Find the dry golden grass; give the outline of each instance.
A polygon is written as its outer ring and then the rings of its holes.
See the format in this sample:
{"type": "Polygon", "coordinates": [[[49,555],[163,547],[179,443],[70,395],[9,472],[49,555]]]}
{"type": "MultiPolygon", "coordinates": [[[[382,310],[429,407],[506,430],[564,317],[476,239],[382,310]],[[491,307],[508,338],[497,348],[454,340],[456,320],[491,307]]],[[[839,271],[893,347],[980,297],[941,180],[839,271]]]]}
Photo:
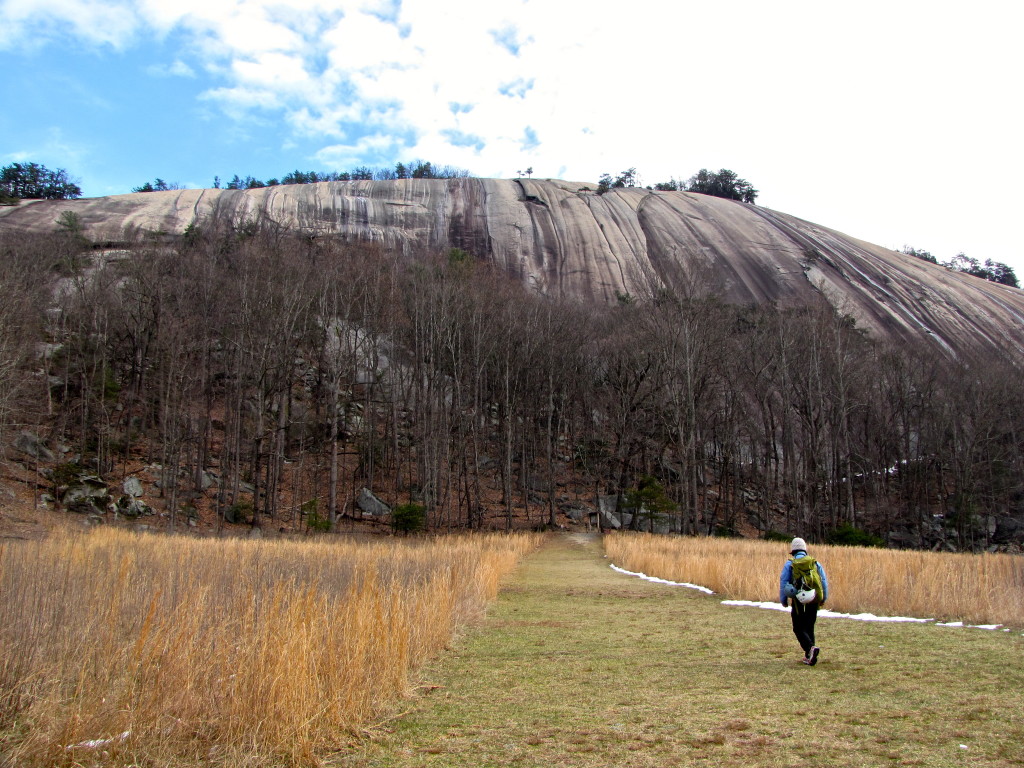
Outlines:
{"type": "MultiPolygon", "coordinates": [[[[1024,557],[1005,554],[957,554],[844,547],[812,546],[810,554],[821,561],[829,578],[830,592],[827,608],[840,612],[930,618],[946,621],[959,620],[975,624],[1002,624],[1014,627],[1024,626],[1024,557]]],[[[778,576],[788,554],[786,543],[734,539],[661,537],[644,534],[618,533],[604,537],[607,558],[622,568],[674,581],[693,583],[708,587],[724,598],[763,601],[778,600],[778,576]]]]}
{"type": "Polygon", "coordinates": [[[373,543],[207,540],[137,535],[106,528],[87,535],[58,535],[43,541],[0,545],[0,764],[25,765],[138,764],[315,764],[319,756],[344,744],[408,690],[410,670],[448,644],[460,624],[478,614],[497,593],[499,580],[540,542],[537,535],[456,537],[418,541],[373,543]]]}

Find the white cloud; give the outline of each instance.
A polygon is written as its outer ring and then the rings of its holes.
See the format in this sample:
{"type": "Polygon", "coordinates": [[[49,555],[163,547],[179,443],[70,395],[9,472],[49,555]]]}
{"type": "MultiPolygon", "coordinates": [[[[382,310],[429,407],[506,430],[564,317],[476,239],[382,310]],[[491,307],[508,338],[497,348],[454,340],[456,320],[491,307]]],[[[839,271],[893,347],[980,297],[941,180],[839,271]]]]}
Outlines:
{"type": "Polygon", "coordinates": [[[174,76],[194,78],[196,75],[195,71],[187,64],[179,59],[176,59],[168,69],[168,73],[174,76]]]}
{"type": "Polygon", "coordinates": [[[78,168],[89,155],[88,149],[76,140],[69,140],[59,128],[51,128],[42,135],[34,138],[31,144],[4,154],[2,158],[6,163],[15,162],[36,162],[51,168],[78,168]]]}
{"type": "Polygon", "coordinates": [[[326,49],[330,68],[341,71],[370,71],[384,67],[407,66],[422,64],[422,52],[416,49],[395,25],[374,16],[363,14],[349,14],[323,33],[318,42],[326,49]]]}
{"type": "Polygon", "coordinates": [[[282,104],[279,96],[269,89],[263,88],[253,88],[241,86],[212,89],[202,94],[200,98],[218,102],[228,113],[239,119],[244,119],[248,110],[271,110],[279,108],[282,104]]]}
{"type": "Polygon", "coordinates": [[[43,46],[57,38],[68,36],[80,39],[92,45],[109,45],[117,49],[127,45],[139,30],[142,22],[128,0],[0,0],[0,49],[34,48],[43,46]]]}
{"type": "Polygon", "coordinates": [[[18,163],[33,162],[34,160],[35,154],[28,151],[14,151],[0,155],[0,160],[3,164],[18,163]]]}
{"type": "Polygon", "coordinates": [[[288,93],[305,90],[311,79],[305,68],[304,62],[300,56],[278,52],[263,52],[250,59],[237,59],[232,62],[233,73],[239,82],[257,88],[288,93]]]}
{"type": "Polygon", "coordinates": [[[366,164],[365,158],[369,156],[386,156],[391,155],[400,150],[398,143],[389,137],[380,135],[370,135],[350,144],[342,143],[326,146],[316,153],[315,159],[332,169],[348,169],[366,164]]]}
{"type": "Polygon", "coordinates": [[[195,71],[186,63],[180,59],[176,59],[170,64],[163,63],[150,65],[146,68],[146,72],[151,75],[157,77],[179,77],[194,78],[197,76],[195,71]]]}

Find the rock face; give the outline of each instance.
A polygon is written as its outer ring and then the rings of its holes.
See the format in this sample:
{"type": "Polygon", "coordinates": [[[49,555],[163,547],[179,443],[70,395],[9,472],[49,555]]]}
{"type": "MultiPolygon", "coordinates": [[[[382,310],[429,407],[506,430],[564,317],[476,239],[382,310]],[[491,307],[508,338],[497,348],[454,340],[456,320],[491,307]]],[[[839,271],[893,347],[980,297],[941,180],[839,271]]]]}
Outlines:
{"type": "Polygon", "coordinates": [[[799,305],[822,297],[876,335],[918,344],[925,339],[950,354],[969,347],[1018,355],[1024,351],[1024,292],[957,273],[770,209],[697,194],[628,188],[597,194],[595,185],[551,180],[407,180],[285,185],[253,190],[180,190],[67,201],[36,201],[0,210],[0,227],[53,231],[57,217],[67,209],[79,215],[91,240],[115,242],[138,230],[178,232],[219,215],[235,222],[270,220],[299,233],[372,241],[409,253],[457,247],[495,263],[536,292],[612,304],[620,293],[643,297],[665,286],[681,289],[696,282],[737,303],[777,302],[781,306],[799,305]]]}

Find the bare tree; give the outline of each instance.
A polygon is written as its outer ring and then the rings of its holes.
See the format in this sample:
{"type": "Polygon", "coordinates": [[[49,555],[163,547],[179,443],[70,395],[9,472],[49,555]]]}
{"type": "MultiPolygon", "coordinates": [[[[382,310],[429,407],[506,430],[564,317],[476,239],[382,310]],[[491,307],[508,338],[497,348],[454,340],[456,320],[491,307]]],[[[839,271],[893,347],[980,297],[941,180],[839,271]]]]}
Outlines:
{"type": "MultiPolygon", "coordinates": [[[[38,378],[33,376],[31,367],[37,342],[42,340],[45,312],[48,301],[50,285],[46,270],[50,238],[22,236],[18,237],[0,232],[0,445],[4,445],[8,431],[13,425],[35,421],[29,393],[39,393],[38,378]]],[[[50,360],[50,349],[43,348],[43,362],[50,360]]],[[[44,387],[48,393],[47,382],[43,381],[44,387]]],[[[46,397],[35,400],[46,402],[46,397]]]]}

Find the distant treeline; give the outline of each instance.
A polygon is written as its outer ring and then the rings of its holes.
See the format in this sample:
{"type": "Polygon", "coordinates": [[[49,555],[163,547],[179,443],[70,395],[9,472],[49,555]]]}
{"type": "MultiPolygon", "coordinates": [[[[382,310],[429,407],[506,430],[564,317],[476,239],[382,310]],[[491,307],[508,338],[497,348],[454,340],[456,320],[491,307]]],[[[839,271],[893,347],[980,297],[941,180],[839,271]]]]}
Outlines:
{"type": "Polygon", "coordinates": [[[66,170],[62,169],[51,170],[44,166],[33,162],[23,163],[16,162],[0,168],[0,205],[16,204],[19,199],[73,199],[82,195],[80,187],[71,180],[66,170]]]}
{"type": "Polygon", "coordinates": [[[985,279],[989,281],[1017,288],[1021,287],[1013,268],[1007,264],[988,259],[982,263],[976,258],[967,256],[962,251],[948,261],[941,262],[928,251],[907,246],[903,246],[902,253],[909,255],[954,271],[961,272],[985,279]]]}
{"type": "MultiPolygon", "coordinates": [[[[361,180],[431,179],[468,178],[472,176],[467,170],[448,165],[437,165],[427,161],[416,160],[409,163],[398,162],[393,168],[375,168],[367,166],[360,166],[344,172],[305,171],[295,170],[279,178],[270,178],[265,181],[251,176],[242,177],[236,174],[226,183],[218,176],[214,177],[213,188],[236,189],[254,189],[280,185],[361,180]]],[[[148,182],[138,187],[133,188],[132,192],[150,192],[181,188],[176,184],[170,184],[158,178],[153,182],[148,182]]]]}
{"type": "Polygon", "coordinates": [[[254,522],[282,521],[312,510],[336,523],[365,485],[393,503],[422,505],[429,529],[506,526],[526,512],[538,523],[594,505],[598,494],[644,499],[647,490],[681,531],[724,535],[744,529],[818,537],[850,525],[901,546],[985,547],[1007,539],[1024,510],[1024,386],[1019,357],[962,354],[957,360],[925,342],[912,347],[877,342],[825,303],[796,308],[725,305],[697,278],[645,297],[623,296],[615,306],[588,306],[530,293],[507,275],[459,250],[401,258],[372,245],[288,235],[282,228],[213,221],[197,224],[177,243],[144,239],[120,258],[95,262],[70,235],[32,236],[0,231],[0,339],[0,439],[26,429],[72,449],[65,459],[105,473],[136,455],[160,467],[162,492],[171,515],[184,515],[191,504],[210,503],[222,514],[247,508],[254,522]]]}
{"type": "MultiPolygon", "coordinates": [[[[723,168],[716,172],[703,168],[685,181],[671,180],[667,182],[661,182],[646,188],[660,191],[680,191],[697,193],[754,204],[759,193],[751,183],[739,177],[735,172],[723,168]]],[[[607,173],[601,174],[598,184],[598,194],[604,194],[610,189],[636,187],[639,183],[639,176],[635,167],[631,167],[614,177],[607,173]]]]}

